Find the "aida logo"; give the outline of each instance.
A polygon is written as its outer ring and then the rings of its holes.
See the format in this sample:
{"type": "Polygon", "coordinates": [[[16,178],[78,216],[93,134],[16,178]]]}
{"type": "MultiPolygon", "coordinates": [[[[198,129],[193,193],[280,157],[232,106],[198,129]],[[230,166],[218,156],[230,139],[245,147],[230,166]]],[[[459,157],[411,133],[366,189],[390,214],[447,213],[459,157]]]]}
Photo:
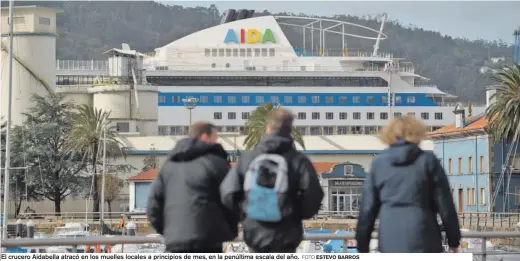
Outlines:
{"type": "Polygon", "coordinates": [[[238,44],[242,44],[247,43],[249,44],[262,43],[262,44],[270,42],[272,43],[276,43],[273,32],[269,29],[267,29],[262,33],[256,29],[240,29],[238,32],[238,37],[234,29],[229,29],[224,39],[224,43],[230,43],[230,42],[238,44]]]}

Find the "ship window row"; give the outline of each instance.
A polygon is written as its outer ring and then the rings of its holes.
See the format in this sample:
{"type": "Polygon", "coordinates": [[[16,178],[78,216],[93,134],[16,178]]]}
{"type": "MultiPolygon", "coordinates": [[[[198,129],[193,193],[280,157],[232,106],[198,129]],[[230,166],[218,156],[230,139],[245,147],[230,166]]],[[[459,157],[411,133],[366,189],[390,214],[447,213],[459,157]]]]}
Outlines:
{"type": "Polygon", "coordinates": [[[388,87],[388,82],[380,77],[151,77],[147,77],[147,82],[161,86],[297,86],[320,87],[324,86],[335,87],[388,87]]]}
{"type": "MultiPolygon", "coordinates": [[[[379,112],[381,113],[369,112],[364,113],[358,112],[354,112],[350,113],[346,112],[341,112],[337,113],[331,112],[327,112],[323,113],[319,112],[311,112],[309,119],[316,120],[322,119],[322,114],[326,120],[333,120],[337,119],[341,120],[345,120],[349,119],[349,114],[351,114],[352,119],[357,120],[376,120],[376,115],[379,120],[389,120],[389,112],[379,112]],[[365,117],[363,119],[363,113],[365,117]]],[[[295,115],[298,120],[307,120],[307,112],[297,112],[295,115]]],[[[232,120],[237,120],[237,112],[227,112],[227,119],[232,120]]],[[[223,120],[223,112],[214,112],[213,120],[223,120]]],[[[248,120],[250,116],[250,112],[241,112],[241,120],[248,120]]],[[[420,116],[422,120],[430,120],[430,113],[422,112],[420,116]]],[[[435,120],[442,120],[443,116],[441,112],[437,112],[433,114],[435,120]]],[[[394,112],[393,115],[394,118],[398,118],[404,115],[400,112],[394,112]]],[[[410,112],[406,115],[416,116],[415,112],[410,112]]]]}
{"type": "MultiPolygon", "coordinates": [[[[383,126],[357,126],[342,125],[338,126],[296,126],[295,128],[303,135],[308,135],[312,136],[317,135],[336,135],[361,134],[365,135],[367,134],[374,135],[379,133],[383,128],[383,126]]],[[[189,126],[158,126],[158,134],[162,136],[175,136],[188,135],[189,130],[189,126]]],[[[217,130],[220,132],[226,132],[239,133],[242,135],[247,135],[247,127],[243,126],[216,126],[217,130]]],[[[435,131],[443,126],[428,126],[428,131],[435,131]]]]}
{"type": "MultiPolygon", "coordinates": [[[[293,94],[289,95],[206,95],[200,95],[188,96],[188,98],[198,98],[198,104],[209,105],[207,104],[224,105],[260,105],[266,103],[277,103],[285,105],[298,104],[303,104],[316,105],[320,104],[331,105],[345,105],[349,104],[368,105],[384,105],[388,104],[388,95],[386,94],[362,95],[364,96],[356,95],[314,95],[310,94],[306,95],[296,95],[293,94]]],[[[161,94],[163,95],[159,95],[159,104],[167,104],[171,103],[181,105],[183,97],[179,95],[172,95],[169,100],[167,95],[161,94]]],[[[416,104],[416,96],[410,95],[395,95],[395,104],[406,104],[411,105],[416,104]],[[406,102],[402,103],[404,99],[406,102]]]]}
{"type": "Polygon", "coordinates": [[[110,77],[106,76],[80,76],[76,75],[72,76],[63,76],[59,75],[61,76],[56,76],[56,85],[72,85],[89,84],[93,84],[96,82],[96,78],[101,82],[108,82],[110,81],[110,77]]]}
{"type": "Polygon", "coordinates": [[[275,57],[275,48],[219,48],[215,48],[209,49],[209,48],[204,50],[206,57],[269,57],[275,57]]]}

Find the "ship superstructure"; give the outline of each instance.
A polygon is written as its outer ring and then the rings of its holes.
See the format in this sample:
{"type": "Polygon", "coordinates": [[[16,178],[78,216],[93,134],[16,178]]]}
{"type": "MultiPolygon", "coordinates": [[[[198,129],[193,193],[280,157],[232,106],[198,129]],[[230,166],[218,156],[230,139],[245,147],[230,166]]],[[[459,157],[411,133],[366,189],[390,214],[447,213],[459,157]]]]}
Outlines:
{"type": "MultiPolygon", "coordinates": [[[[225,13],[221,24],[193,33],[157,49],[153,53],[137,56],[137,70],[132,74],[130,64],[126,70],[118,63],[116,71],[129,70],[128,76],[140,84],[155,85],[158,91],[158,126],[157,131],[159,135],[183,135],[187,133],[189,124],[192,120],[204,120],[213,122],[224,132],[243,132],[251,111],[261,104],[272,102],[287,107],[293,111],[297,118],[295,125],[305,135],[375,134],[392,118],[407,114],[415,115],[432,130],[453,122],[454,97],[440,90],[434,85],[423,85],[428,79],[417,74],[411,62],[378,51],[380,41],[387,39],[383,31],[386,15],[382,15],[379,30],[337,20],[304,17],[282,16],[253,16],[254,11],[240,10],[236,12],[231,10],[225,13]],[[348,38],[358,38],[374,41],[374,49],[370,52],[362,52],[348,48],[348,38]],[[303,40],[299,43],[291,44],[282,28],[300,33],[303,40]],[[371,37],[352,33],[352,27],[365,29],[371,37]],[[333,41],[337,47],[338,40],[341,47],[338,51],[328,48],[333,41]]],[[[91,85],[95,82],[118,81],[110,74],[116,64],[103,61],[57,61],[58,70],[57,85],[91,85]]],[[[157,106],[141,102],[140,111],[152,110],[146,106],[157,106]]],[[[474,114],[482,112],[484,107],[473,106],[474,114]]],[[[129,132],[139,131],[128,127],[129,132]]]]}

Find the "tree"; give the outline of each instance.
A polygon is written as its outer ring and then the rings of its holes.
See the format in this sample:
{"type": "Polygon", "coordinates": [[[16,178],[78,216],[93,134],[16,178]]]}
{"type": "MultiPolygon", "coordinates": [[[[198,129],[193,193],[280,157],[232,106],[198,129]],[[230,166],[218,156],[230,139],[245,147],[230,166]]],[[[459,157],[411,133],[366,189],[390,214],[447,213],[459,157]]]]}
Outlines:
{"type": "Polygon", "coordinates": [[[26,113],[23,125],[12,128],[11,136],[11,167],[26,167],[26,170],[12,170],[11,183],[20,188],[15,194],[17,198],[16,204],[18,213],[20,208],[22,199],[31,200],[38,200],[42,198],[46,198],[54,202],[55,213],[61,213],[61,203],[67,196],[83,187],[81,172],[85,166],[79,157],[75,157],[66,152],[65,145],[67,136],[72,126],[71,116],[75,107],[72,103],[64,102],[62,94],[48,93],[44,96],[33,95],[34,106],[26,113]]]}
{"type": "Polygon", "coordinates": [[[141,171],[144,172],[149,171],[147,170],[158,168],[159,166],[159,160],[157,156],[155,147],[152,146],[150,149],[150,154],[146,156],[143,160],[143,165],[144,165],[141,171]]]}
{"type": "MultiPolygon", "coordinates": [[[[247,122],[245,126],[247,130],[247,136],[244,141],[244,145],[247,150],[253,149],[260,142],[261,138],[265,135],[267,123],[267,117],[270,112],[276,108],[280,107],[280,105],[275,105],[272,103],[267,103],[257,107],[253,112],[252,110],[250,117],[247,122]]],[[[304,141],[301,135],[295,127],[292,131],[292,136],[297,143],[305,149],[304,141]]]]}
{"type": "Polygon", "coordinates": [[[92,177],[93,209],[96,218],[100,208],[100,204],[98,182],[93,182],[98,179],[98,167],[102,158],[103,138],[103,133],[106,128],[107,158],[114,159],[125,155],[124,149],[122,149],[122,145],[117,139],[119,135],[114,129],[110,127],[111,123],[109,119],[110,113],[97,109],[90,105],[80,105],[72,117],[73,126],[68,136],[67,151],[73,155],[81,155],[83,162],[88,163],[92,177]]]}
{"type": "MultiPolygon", "coordinates": [[[[105,201],[108,205],[108,212],[111,213],[112,211],[112,202],[117,199],[120,192],[124,185],[124,182],[115,174],[107,174],[109,173],[105,174],[105,201]]],[[[99,194],[101,194],[102,182],[102,176],[98,177],[98,182],[99,194]]]]}
{"type": "Polygon", "coordinates": [[[505,139],[515,142],[519,140],[520,128],[520,64],[513,64],[515,65],[506,67],[495,74],[492,77],[496,84],[488,87],[489,89],[497,91],[492,95],[491,99],[495,99],[495,102],[490,105],[486,112],[489,121],[488,128],[494,142],[498,142],[505,139]]]}

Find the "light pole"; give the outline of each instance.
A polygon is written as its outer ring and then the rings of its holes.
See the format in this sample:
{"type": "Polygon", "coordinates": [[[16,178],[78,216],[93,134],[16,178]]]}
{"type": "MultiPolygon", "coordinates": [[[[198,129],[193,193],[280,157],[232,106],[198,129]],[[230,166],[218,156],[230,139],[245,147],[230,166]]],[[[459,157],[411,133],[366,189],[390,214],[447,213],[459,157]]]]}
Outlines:
{"type": "Polygon", "coordinates": [[[103,168],[102,175],[101,202],[101,223],[100,221],[101,227],[101,235],[103,235],[104,217],[105,194],[105,186],[106,166],[106,159],[107,141],[106,139],[107,125],[105,125],[103,131],[103,168]]]}
{"type": "Polygon", "coordinates": [[[192,98],[192,97],[190,98],[182,99],[182,101],[184,104],[185,108],[189,110],[189,128],[191,128],[192,122],[192,110],[195,109],[196,106],[198,102],[198,99],[196,98],[192,98]]]}

